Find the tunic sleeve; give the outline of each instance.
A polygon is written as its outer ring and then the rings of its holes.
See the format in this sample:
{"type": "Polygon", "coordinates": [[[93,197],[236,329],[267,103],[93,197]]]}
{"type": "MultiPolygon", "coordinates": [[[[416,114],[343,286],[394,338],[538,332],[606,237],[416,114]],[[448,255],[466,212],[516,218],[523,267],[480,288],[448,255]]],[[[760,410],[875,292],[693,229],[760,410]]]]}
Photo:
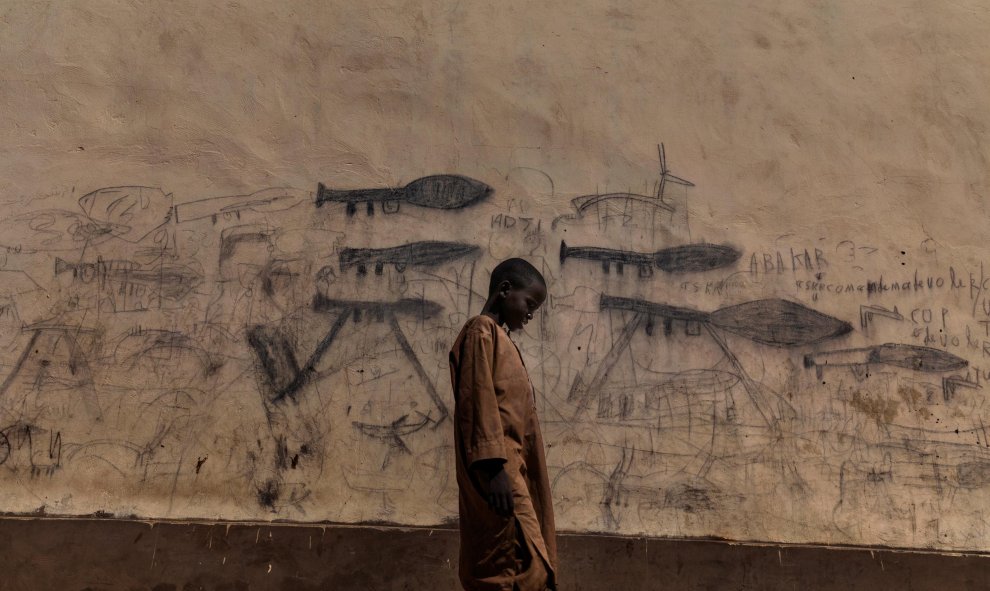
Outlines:
{"type": "Polygon", "coordinates": [[[503,437],[503,432],[498,403],[493,382],[494,360],[494,345],[491,331],[474,329],[467,332],[464,337],[457,374],[457,398],[455,408],[455,419],[458,423],[461,439],[459,443],[465,451],[468,467],[481,460],[496,459],[507,460],[503,437]]]}

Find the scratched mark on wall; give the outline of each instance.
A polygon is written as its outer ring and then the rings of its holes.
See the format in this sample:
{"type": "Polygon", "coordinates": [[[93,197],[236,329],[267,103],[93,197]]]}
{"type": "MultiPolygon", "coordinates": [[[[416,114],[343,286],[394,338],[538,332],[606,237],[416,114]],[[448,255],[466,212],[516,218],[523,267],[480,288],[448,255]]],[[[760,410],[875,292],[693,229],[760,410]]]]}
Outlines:
{"type": "Polygon", "coordinates": [[[729,234],[694,237],[688,223],[689,197],[705,186],[698,168],[688,181],[671,173],[662,143],[658,178],[642,188],[582,188],[565,195],[548,172],[522,166],[487,182],[458,174],[426,175],[397,188],[331,189],[327,178],[313,192],[285,187],[250,189],[217,196],[174,195],[156,187],[117,185],[32,200],[0,218],[0,479],[18,485],[11,509],[51,513],[131,512],[144,517],[207,517],[223,506],[225,517],[431,525],[456,518],[447,351],[460,328],[484,303],[489,271],[502,257],[526,256],[547,276],[549,298],[518,343],[534,382],[547,444],[558,521],[564,528],[625,534],[904,545],[908,530],[911,544],[950,549],[984,549],[990,525],[980,512],[990,496],[990,432],[984,385],[990,375],[990,282],[980,265],[935,258],[931,242],[889,252],[859,237],[767,237],[766,247],[729,234]],[[90,493],[96,480],[110,493],[100,499],[90,493]]]}

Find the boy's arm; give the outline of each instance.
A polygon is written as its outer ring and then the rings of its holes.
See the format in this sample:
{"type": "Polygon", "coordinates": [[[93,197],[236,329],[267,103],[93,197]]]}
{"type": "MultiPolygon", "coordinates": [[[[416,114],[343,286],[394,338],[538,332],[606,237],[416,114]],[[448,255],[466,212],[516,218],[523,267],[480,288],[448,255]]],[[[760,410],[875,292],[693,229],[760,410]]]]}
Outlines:
{"type": "Polygon", "coordinates": [[[463,340],[458,373],[458,392],[455,416],[462,439],[459,443],[465,451],[468,467],[476,476],[485,497],[492,509],[501,516],[512,515],[513,505],[511,484],[503,466],[507,459],[499,410],[493,382],[494,366],[494,347],[493,336],[488,330],[470,330],[463,340]]]}

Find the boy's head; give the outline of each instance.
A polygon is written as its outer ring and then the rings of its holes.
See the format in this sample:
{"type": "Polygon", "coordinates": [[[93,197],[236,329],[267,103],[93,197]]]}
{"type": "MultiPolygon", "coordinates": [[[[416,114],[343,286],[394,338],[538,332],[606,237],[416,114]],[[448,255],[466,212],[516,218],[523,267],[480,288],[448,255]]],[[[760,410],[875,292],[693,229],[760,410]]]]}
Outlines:
{"type": "Polygon", "coordinates": [[[500,321],[508,326],[509,330],[519,330],[533,317],[533,313],[541,306],[547,297],[546,283],[541,273],[530,263],[520,258],[512,258],[499,263],[492,272],[489,288],[489,300],[500,321]]]}

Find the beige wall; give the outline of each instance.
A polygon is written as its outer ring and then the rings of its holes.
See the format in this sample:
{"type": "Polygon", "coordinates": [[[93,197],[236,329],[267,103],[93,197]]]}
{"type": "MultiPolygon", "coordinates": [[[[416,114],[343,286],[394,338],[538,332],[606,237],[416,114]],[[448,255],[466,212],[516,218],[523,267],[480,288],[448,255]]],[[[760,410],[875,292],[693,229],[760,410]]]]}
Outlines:
{"type": "Polygon", "coordinates": [[[861,2],[463,3],[88,2],[8,2],[2,13],[0,289],[0,477],[4,511],[204,518],[433,524],[456,518],[446,352],[463,321],[480,310],[491,266],[507,256],[526,256],[545,271],[551,295],[536,324],[517,338],[537,388],[561,528],[624,534],[988,550],[990,455],[986,382],[990,341],[990,270],[983,267],[987,191],[987,8],[973,2],[870,7],[861,2]],[[492,195],[459,209],[435,209],[408,202],[366,203],[314,205],[318,181],[333,189],[396,187],[438,172],[464,175],[494,188],[492,195]],[[562,242],[644,253],[704,242],[736,248],[740,260],[711,270],[673,273],[648,263],[618,267],[560,255],[562,242]],[[387,248],[431,239],[477,248],[360,273],[340,261],[347,248],[387,248]],[[666,183],[662,202],[655,199],[661,141],[670,173],[694,184],[666,183]],[[670,307],[602,308],[602,295],[632,298],[670,307]],[[642,194],[577,208],[573,198],[617,192],[642,194]],[[298,367],[313,357],[315,370],[292,388],[290,351],[298,367]]]}

